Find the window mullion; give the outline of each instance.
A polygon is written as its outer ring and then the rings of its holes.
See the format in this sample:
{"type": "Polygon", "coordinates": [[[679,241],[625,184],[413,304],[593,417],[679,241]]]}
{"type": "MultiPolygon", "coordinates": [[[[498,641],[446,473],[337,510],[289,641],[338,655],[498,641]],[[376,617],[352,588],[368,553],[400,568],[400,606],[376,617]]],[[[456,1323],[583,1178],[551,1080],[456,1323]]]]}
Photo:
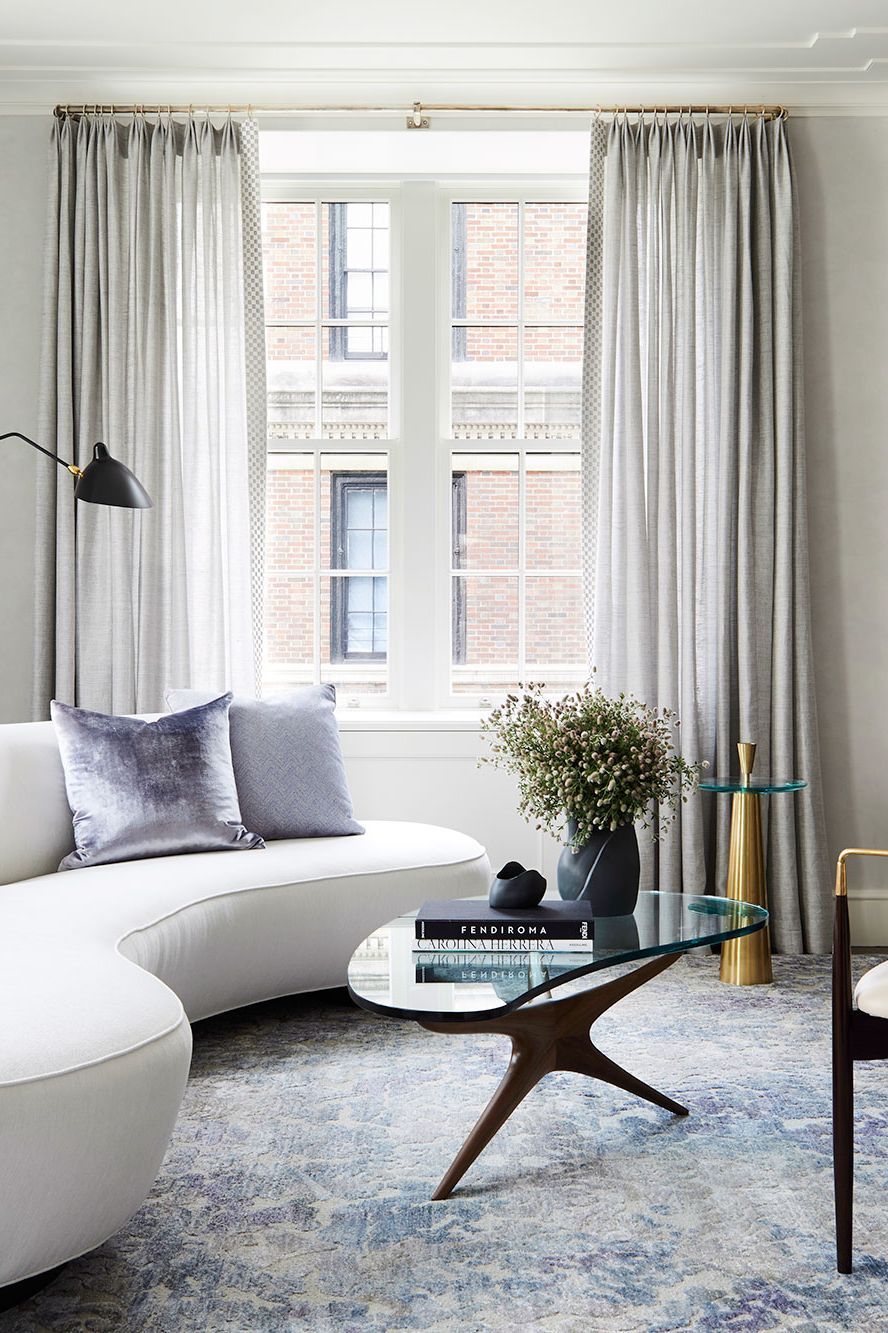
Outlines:
{"type": "Polygon", "coordinates": [[[525,596],[526,534],[525,514],[526,510],[526,473],[524,365],[524,235],[525,205],[523,200],[518,202],[518,254],[517,277],[518,282],[517,303],[518,320],[517,341],[518,424],[517,429],[519,453],[518,540],[518,664],[518,681],[525,680],[526,635],[525,596]]]}
{"type": "MultiPolygon", "coordinates": [[[[323,206],[319,197],[315,202],[316,212],[316,253],[315,257],[316,275],[316,302],[315,323],[316,341],[315,352],[316,360],[315,373],[316,391],[315,432],[317,440],[323,438],[322,406],[323,386],[323,364],[322,325],[321,321],[323,296],[322,289],[323,206]]],[[[320,529],[320,510],[318,507],[317,518],[318,533],[320,529]]]]}
{"type": "MultiPolygon", "coordinates": [[[[430,182],[408,182],[403,189],[401,207],[401,256],[405,279],[401,288],[402,408],[400,442],[397,448],[398,575],[397,581],[392,684],[401,708],[421,711],[435,707],[435,683],[441,655],[447,653],[439,627],[438,602],[448,546],[442,546],[441,490],[436,473],[436,379],[438,254],[437,249],[436,187],[430,182]]],[[[449,485],[444,499],[449,513],[449,485]]]]}
{"type": "Polygon", "coordinates": [[[321,499],[322,495],[321,484],[321,458],[319,449],[314,449],[313,454],[313,485],[315,518],[314,529],[314,562],[313,633],[313,677],[316,684],[321,682],[321,661],[322,657],[321,644],[322,623],[321,610],[322,575],[321,546],[321,499]]]}
{"type": "Polygon", "coordinates": [[[523,682],[526,677],[526,500],[526,469],[527,458],[525,449],[521,446],[519,454],[518,536],[518,682],[523,682]]]}
{"type": "Polygon", "coordinates": [[[517,280],[518,284],[517,299],[517,386],[518,390],[517,435],[519,440],[523,440],[526,434],[525,425],[524,386],[524,207],[524,202],[520,201],[517,206],[518,210],[518,233],[517,237],[518,247],[517,280]]]}

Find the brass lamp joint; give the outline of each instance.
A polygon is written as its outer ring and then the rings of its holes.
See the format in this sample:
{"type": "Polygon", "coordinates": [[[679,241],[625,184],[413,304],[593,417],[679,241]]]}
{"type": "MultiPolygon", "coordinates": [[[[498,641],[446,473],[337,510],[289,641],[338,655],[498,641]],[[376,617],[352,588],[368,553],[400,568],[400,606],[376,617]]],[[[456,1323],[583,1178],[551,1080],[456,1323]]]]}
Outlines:
{"type": "Polygon", "coordinates": [[[83,470],[74,464],[67,464],[66,467],[69,472],[76,477],[79,477],[83,475],[83,470]]]}

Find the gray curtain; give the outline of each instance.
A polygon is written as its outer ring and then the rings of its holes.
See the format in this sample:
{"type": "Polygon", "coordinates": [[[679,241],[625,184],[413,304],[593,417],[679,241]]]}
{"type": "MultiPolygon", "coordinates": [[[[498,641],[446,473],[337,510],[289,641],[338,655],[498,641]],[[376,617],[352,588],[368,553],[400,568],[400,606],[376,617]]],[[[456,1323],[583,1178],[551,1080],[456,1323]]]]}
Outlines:
{"type": "MultiPolygon", "coordinates": [[[[744,116],[721,121],[660,117],[646,122],[620,115],[604,138],[593,133],[593,173],[603,177],[598,234],[598,271],[589,273],[584,436],[588,545],[587,598],[591,661],[608,692],[625,690],[680,714],[680,748],[688,758],[708,760],[715,774],[737,772],[736,741],[757,741],[756,774],[807,778],[807,791],[770,798],[766,831],[767,870],[775,947],[785,952],[829,950],[829,900],[809,613],[798,242],[789,147],[784,122],[744,116]]],[[[644,879],[661,890],[722,891],[726,878],[730,799],[700,794],[682,806],[677,823],[660,844],[643,846],[644,879]]]]}
{"type": "Polygon", "coordinates": [[[216,129],[204,115],[182,122],[136,115],[124,124],[107,115],[56,119],[51,144],[40,428],[40,440],[84,467],[97,440],[135,471],[154,500],[154,509],[137,512],[74,502],[70,475],[48,466],[40,472],[35,664],[35,716],[47,716],[49,698],[115,713],[160,710],[165,687],[183,685],[254,692],[261,628],[261,561],[264,514],[265,412],[258,176],[255,127],[227,120],[216,129]]]}

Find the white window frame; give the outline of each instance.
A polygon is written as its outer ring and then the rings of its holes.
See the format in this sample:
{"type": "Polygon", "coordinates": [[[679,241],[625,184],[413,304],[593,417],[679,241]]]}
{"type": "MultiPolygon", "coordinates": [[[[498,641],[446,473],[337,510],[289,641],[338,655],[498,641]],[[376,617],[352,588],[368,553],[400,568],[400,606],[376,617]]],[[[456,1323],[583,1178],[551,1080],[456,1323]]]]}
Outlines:
{"type": "MultiPolygon", "coordinates": [[[[276,175],[263,178],[263,201],[386,201],[390,203],[389,435],[379,440],[269,440],[270,454],[313,453],[317,479],[321,454],[388,454],[389,562],[388,688],[385,693],[349,695],[346,683],[338,686],[342,706],[416,713],[466,711],[488,707],[498,695],[451,692],[451,475],[453,454],[508,454],[519,456],[521,495],[519,567],[520,626],[524,625],[524,475],[529,454],[579,453],[579,439],[454,440],[450,434],[451,366],[451,205],[455,202],[587,202],[585,181],[536,175],[492,184],[469,178],[426,180],[403,178],[312,180],[276,175]]],[[[315,522],[315,671],[320,669],[320,583],[320,521],[315,522]]],[[[519,431],[523,422],[523,366],[519,334],[519,431]]],[[[490,320],[489,325],[512,326],[516,321],[490,320]]],[[[523,284],[519,284],[519,311],[523,315],[523,284]]],[[[357,665],[353,675],[366,676],[366,666],[357,665]]],[[[576,571],[545,570],[547,576],[576,571]]],[[[552,319],[547,326],[571,323],[552,319]]]]}

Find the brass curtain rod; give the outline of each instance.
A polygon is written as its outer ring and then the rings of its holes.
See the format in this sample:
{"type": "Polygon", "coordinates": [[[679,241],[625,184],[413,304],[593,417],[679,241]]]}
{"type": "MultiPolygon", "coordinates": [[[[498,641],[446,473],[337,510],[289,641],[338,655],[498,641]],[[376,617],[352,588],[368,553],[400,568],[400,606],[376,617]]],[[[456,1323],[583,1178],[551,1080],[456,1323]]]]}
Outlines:
{"type": "Polygon", "coordinates": [[[601,115],[668,115],[743,114],[760,116],[767,120],[788,118],[788,109],[781,105],[699,105],[695,104],[636,106],[621,105],[613,106],[494,105],[414,102],[411,107],[384,105],[263,105],[251,104],[207,105],[135,104],[129,105],[106,103],[56,105],[53,114],[57,117],[106,114],[116,115],[153,114],[192,114],[199,111],[208,114],[341,114],[370,113],[407,114],[408,125],[415,128],[428,128],[428,113],[547,113],[601,115]]]}

